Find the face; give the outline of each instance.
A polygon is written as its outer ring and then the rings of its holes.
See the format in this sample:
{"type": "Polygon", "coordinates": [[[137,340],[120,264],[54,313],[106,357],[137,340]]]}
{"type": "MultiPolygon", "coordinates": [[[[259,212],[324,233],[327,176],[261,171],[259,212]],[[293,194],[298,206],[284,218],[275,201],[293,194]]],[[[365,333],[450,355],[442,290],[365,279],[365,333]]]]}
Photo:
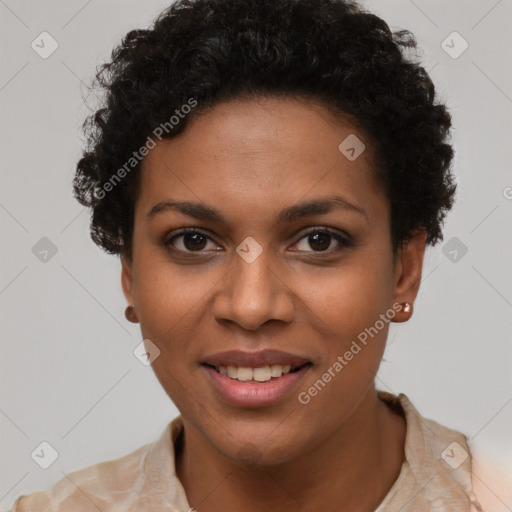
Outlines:
{"type": "Polygon", "coordinates": [[[382,357],[390,320],[401,317],[392,304],[414,300],[421,270],[422,247],[421,236],[394,259],[391,245],[389,203],[373,172],[369,143],[357,159],[348,159],[337,146],[354,134],[363,143],[366,136],[348,121],[337,118],[324,106],[295,99],[269,99],[222,102],[195,119],[178,138],[160,141],[143,161],[140,192],[136,205],[132,261],[123,259],[122,283],[127,300],[134,305],[143,336],[157,346],[161,353],[152,363],[157,378],[182,415],[186,425],[224,456],[243,461],[249,445],[255,447],[262,462],[275,463],[293,459],[351,423],[364,397],[374,392],[374,378],[382,357]]]}

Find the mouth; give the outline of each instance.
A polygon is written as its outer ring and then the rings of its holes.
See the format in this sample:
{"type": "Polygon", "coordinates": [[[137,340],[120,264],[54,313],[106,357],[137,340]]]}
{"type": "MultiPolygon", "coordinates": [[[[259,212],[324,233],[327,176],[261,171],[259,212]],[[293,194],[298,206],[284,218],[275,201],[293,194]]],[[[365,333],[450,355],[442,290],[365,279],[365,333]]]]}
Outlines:
{"type": "Polygon", "coordinates": [[[268,406],[275,404],[286,398],[300,383],[313,365],[311,361],[295,355],[273,350],[266,350],[254,353],[238,351],[223,352],[206,358],[201,364],[209,377],[209,381],[221,399],[236,407],[247,408],[252,408],[268,406]]]}
{"type": "Polygon", "coordinates": [[[239,366],[216,366],[205,363],[203,365],[211,368],[218,373],[225,376],[234,381],[243,382],[254,384],[260,384],[277,380],[285,375],[292,374],[298,372],[305,367],[313,365],[309,361],[301,365],[292,366],[291,364],[284,365],[278,364],[267,365],[254,368],[239,366]]]}

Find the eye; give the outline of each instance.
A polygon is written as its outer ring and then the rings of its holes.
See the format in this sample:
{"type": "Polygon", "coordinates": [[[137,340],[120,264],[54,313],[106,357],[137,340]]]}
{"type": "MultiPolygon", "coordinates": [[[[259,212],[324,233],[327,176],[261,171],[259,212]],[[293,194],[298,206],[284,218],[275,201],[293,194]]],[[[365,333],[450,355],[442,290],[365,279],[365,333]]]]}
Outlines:
{"type": "MultiPolygon", "coordinates": [[[[183,252],[206,252],[202,250],[208,245],[208,241],[214,241],[208,236],[195,228],[186,228],[173,236],[165,240],[164,244],[166,247],[171,246],[173,248],[183,252]]],[[[209,250],[215,249],[218,246],[214,243],[214,247],[209,250]]]]}
{"type": "MultiPolygon", "coordinates": [[[[295,244],[296,250],[304,252],[333,252],[342,248],[348,248],[353,246],[352,240],[346,235],[323,228],[314,228],[307,233],[295,244]],[[332,249],[333,242],[336,242],[339,246],[332,249]],[[308,244],[313,251],[308,250],[308,244]]],[[[202,253],[213,250],[218,250],[218,245],[205,233],[195,228],[185,228],[172,236],[168,237],[164,242],[165,247],[173,249],[179,252],[190,253],[202,253]],[[208,249],[208,242],[211,242],[213,246],[208,249]]]]}
{"type": "Polygon", "coordinates": [[[314,252],[324,252],[328,251],[331,252],[336,249],[352,247],[353,243],[348,237],[336,232],[325,229],[314,228],[308,232],[305,236],[302,237],[296,245],[299,251],[314,252]],[[333,241],[337,242],[338,247],[334,249],[330,248],[333,241]],[[313,251],[308,251],[307,245],[313,249],[313,251]],[[302,244],[302,249],[300,246],[302,240],[306,240],[302,244]]]}

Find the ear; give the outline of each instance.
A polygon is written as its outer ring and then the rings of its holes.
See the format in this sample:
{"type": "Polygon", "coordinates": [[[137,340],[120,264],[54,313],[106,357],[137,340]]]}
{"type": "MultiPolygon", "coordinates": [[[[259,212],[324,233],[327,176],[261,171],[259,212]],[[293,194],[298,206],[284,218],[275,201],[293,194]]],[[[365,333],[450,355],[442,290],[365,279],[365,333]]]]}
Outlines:
{"type": "Polygon", "coordinates": [[[123,255],[121,257],[122,272],[121,273],[121,282],[124,295],[129,305],[134,304],[134,299],[132,291],[133,289],[133,275],[132,262],[127,256],[123,255]]]}
{"type": "Polygon", "coordinates": [[[403,322],[408,320],[412,314],[412,305],[413,305],[420,287],[426,242],[426,230],[419,230],[412,236],[410,240],[399,248],[395,257],[394,280],[394,303],[402,304],[408,302],[411,306],[411,312],[401,310],[395,315],[394,322],[403,322]]]}

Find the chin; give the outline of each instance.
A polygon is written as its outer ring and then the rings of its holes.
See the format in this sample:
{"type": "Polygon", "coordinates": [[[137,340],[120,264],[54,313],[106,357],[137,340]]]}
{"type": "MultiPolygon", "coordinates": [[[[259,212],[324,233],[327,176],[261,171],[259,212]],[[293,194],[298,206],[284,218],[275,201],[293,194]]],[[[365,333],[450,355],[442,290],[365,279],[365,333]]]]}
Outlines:
{"type": "Polygon", "coordinates": [[[207,435],[210,443],[214,446],[219,453],[239,464],[250,466],[275,466],[292,460],[305,451],[305,447],[310,440],[302,436],[300,432],[286,431],[279,426],[289,427],[298,423],[294,421],[280,421],[260,423],[256,429],[254,425],[241,424],[234,422],[229,424],[227,431],[216,431],[221,437],[207,435]]]}

